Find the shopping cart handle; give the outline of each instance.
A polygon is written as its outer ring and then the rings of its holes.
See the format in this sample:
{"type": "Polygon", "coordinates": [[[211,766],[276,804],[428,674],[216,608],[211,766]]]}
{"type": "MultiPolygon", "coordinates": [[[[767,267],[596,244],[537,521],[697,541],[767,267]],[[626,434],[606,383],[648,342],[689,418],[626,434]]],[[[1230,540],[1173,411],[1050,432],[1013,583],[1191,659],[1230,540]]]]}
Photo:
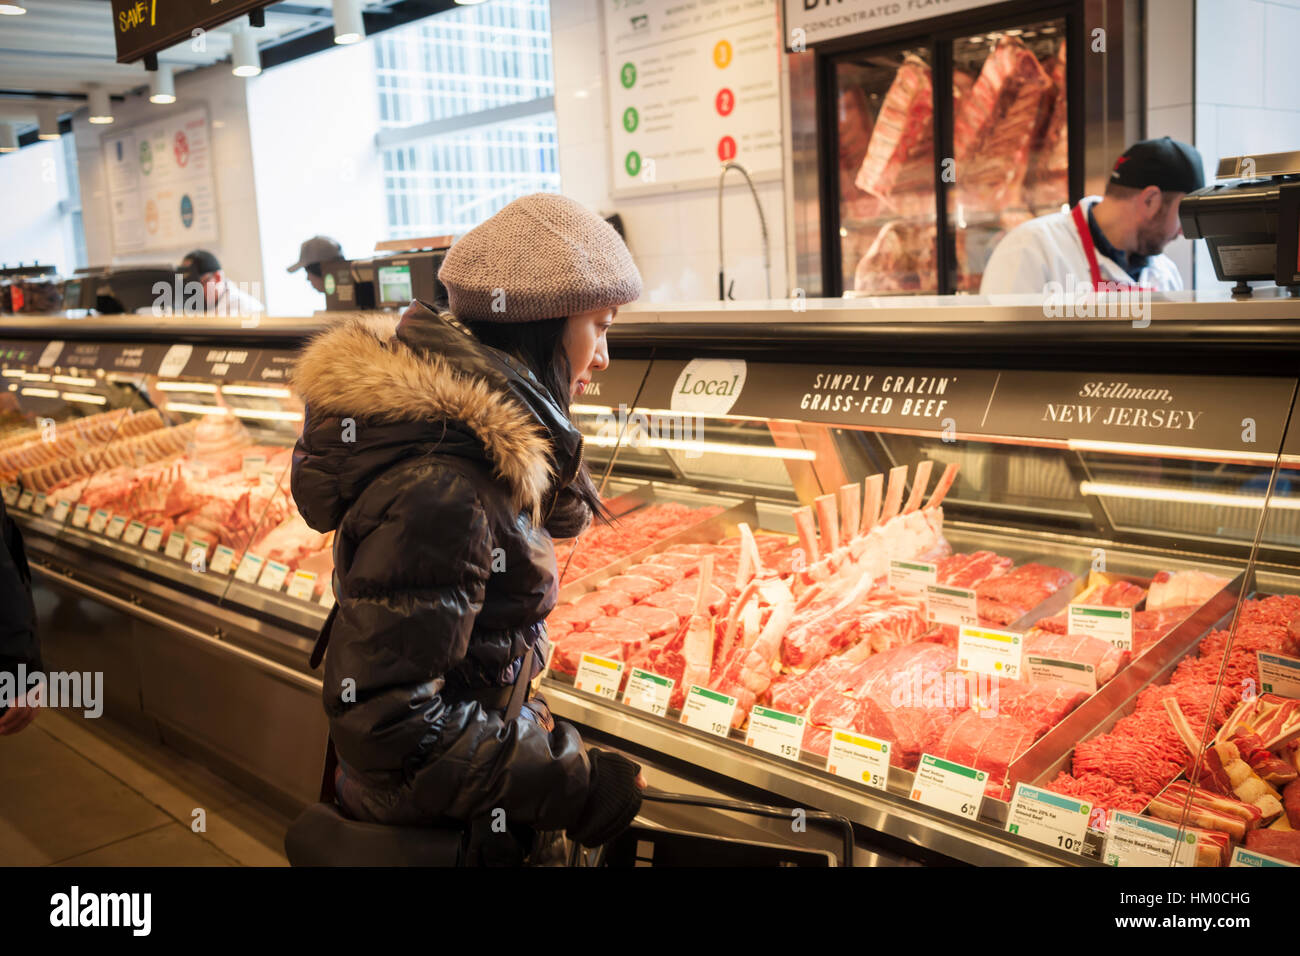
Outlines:
{"type": "MultiPolygon", "coordinates": [[[[670,793],[647,787],[642,794],[643,801],[704,807],[714,809],[750,813],[775,819],[791,819],[791,809],[722,798],[687,794],[670,793]]],[[[804,809],[805,818],[840,828],[843,838],[843,858],[845,867],[852,867],[855,845],[852,824],[846,816],[816,810],[804,809]]]]}

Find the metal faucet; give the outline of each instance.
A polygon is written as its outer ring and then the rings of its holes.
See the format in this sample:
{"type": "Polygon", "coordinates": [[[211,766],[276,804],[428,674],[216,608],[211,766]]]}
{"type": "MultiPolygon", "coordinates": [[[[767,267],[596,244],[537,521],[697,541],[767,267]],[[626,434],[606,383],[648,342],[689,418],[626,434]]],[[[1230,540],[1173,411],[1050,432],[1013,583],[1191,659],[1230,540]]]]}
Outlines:
{"type": "MultiPolygon", "coordinates": [[[[719,245],[719,295],[721,302],[733,297],[725,279],[722,206],[723,200],[723,187],[727,172],[734,168],[744,176],[754,199],[759,218],[762,235],[767,294],[767,298],[771,300],[771,272],[768,234],[764,214],[755,188],[749,173],[739,162],[729,161],[722,165],[719,181],[718,194],[719,245]]],[[[734,278],[730,285],[734,288],[734,278]]]]}

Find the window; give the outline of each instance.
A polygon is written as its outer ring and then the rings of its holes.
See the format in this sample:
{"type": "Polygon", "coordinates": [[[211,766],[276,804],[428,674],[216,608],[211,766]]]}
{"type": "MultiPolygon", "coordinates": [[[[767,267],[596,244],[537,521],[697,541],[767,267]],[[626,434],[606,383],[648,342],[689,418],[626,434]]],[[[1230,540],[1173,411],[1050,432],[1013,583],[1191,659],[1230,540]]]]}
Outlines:
{"type": "Polygon", "coordinates": [[[522,194],[541,191],[559,192],[548,0],[495,0],[490,4],[458,8],[376,36],[375,57],[389,238],[461,234],[522,194]]]}

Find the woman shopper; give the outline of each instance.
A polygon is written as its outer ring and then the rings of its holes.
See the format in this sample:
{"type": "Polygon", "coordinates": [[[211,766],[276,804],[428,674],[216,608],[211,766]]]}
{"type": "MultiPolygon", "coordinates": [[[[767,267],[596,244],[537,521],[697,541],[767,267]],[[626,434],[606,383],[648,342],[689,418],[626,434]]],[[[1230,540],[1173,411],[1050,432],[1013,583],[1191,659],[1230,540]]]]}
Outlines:
{"type": "Polygon", "coordinates": [[[521,838],[522,854],[534,832],[561,830],[585,846],[599,846],[625,829],[639,810],[644,782],[637,765],[613,751],[585,750],[574,727],[552,718],[542,698],[532,697],[513,721],[503,715],[520,667],[539,674],[547,654],[544,620],[557,600],[557,574],[552,538],[576,536],[602,508],[582,458],[582,436],[568,418],[568,405],[608,363],[605,333],[619,307],[641,295],[641,278],[622,240],[609,225],[572,200],[548,193],[520,197],[454,244],[439,271],[451,312],[438,314],[416,300],[396,324],[359,316],[322,334],[305,348],[293,380],[308,409],[294,457],[291,489],[304,519],[316,531],[336,530],[334,618],[329,623],[323,697],[339,764],[337,797],[344,814],[363,821],[419,826],[499,824],[521,838]]]}

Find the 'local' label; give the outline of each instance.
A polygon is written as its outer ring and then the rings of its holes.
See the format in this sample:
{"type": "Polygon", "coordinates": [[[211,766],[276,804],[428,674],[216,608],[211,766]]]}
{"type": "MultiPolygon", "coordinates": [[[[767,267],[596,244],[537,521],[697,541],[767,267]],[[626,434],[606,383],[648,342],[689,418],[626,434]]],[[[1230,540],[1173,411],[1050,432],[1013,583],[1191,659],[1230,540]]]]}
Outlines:
{"type": "Polygon", "coordinates": [[[100,508],[95,510],[89,521],[88,527],[91,532],[98,533],[102,533],[109,521],[111,514],[105,509],[100,508]]]}
{"type": "Polygon", "coordinates": [[[936,809],[957,814],[972,820],[978,819],[988,775],[982,771],[923,753],[915,775],[911,795],[913,800],[936,809]]]}
{"type": "Polygon", "coordinates": [[[34,491],[29,490],[25,490],[21,494],[17,502],[17,507],[23,510],[31,510],[35,497],[34,491]]]}
{"type": "Polygon", "coordinates": [[[36,515],[43,515],[47,509],[48,503],[48,499],[46,493],[40,493],[36,495],[33,507],[33,510],[36,515]]]}
{"type": "Polygon", "coordinates": [[[832,729],[827,768],[830,773],[882,790],[887,790],[890,747],[889,742],[841,729],[832,729]]]}
{"type": "Polygon", "coordinates": [[[733,697],[692,684],[686,695],[681,721],[688,726],[720,736],[728,736],[737,700],[733,697]]]}
{"type": "Polygon", "coordinates": [[[295,599],[310,600],[314,593],[317,576],[315,572],[296,570],[287,589],[287,594],[295,599]]]}
{"type": "Polygon", "coordinates": [[[959,631],[958,652],[958,669],[1018,680],[1022,675],[1023,640],[1021,633],[981,627],[962,626],[959,631]]]}
{"type": "Polygon", "coordinates": [[[139,544],[146,530],[146,526],[140,520],[132,520],[122,535],[122,540],[125,544],[134,546],[139,544]]]}
{"type": "Polygon", "coordinates": [[[90,516],[90,510],[88,505],[84,504],[78,504],[73,514],[72,525],[77,528],[85,528],[89,522],[90,516]]]}
{"type": "Polygon", "coordinates": [[[142,543],[144,548],[149,551],[155,552],[159,550],[162,545],[163,535],[162,528],[154,526],[148,529],[145,534],[142,543]]]}
{"type": "Polygon", "coordinates": [[[759,706],[755,706],[751,711],[746,733],[746,744],[773,755],[797,760],[799,757],[806,718],[759,706]]]}
{"type": "Polygon", "coordinates": [[[1006,832],[1078,855],[1083,853],[1091,808],[1091,803],[1018,783],[1011,802],[1006,828],[1006,832]]]}
{"type": "Polygon", "coordinates": [[[978,624],[976,595],[974,590],[930,584],[926,585],[925,592],[927,600],[927,615],[930,621],[959,627],[978,624]]]}
{"type": "Polygon", "coordinates": [[[53,520],[58,523],[62,523],[66,520],[71,507],[70,503],[66,500],[59,500],[56,504],[53,514],[53,520]]]}
{"type": "Polygon", "coordinates": [[[246,552],[238,567],[235,575],[236,579],[252,584],[257,582],[265,562],[263,558],[250,552],[246,552]]]}
{"type": "Polygon", "coordinates": [[[673,679],[665,677],[634,667],[630,672],[623,700],[624,704],[656,716],[662,716],[666,713],[675,683],[673,679]]]}
{"type": "Polygon", "coordinates": [[[1300,698],[1300,659],[1257,650],[1257,656],[1262,692],[1292,698],[1300,698]]]}
{"type": "Polygon", "coordinates": [[[925,594],[927,586],[936,584],[936,565],[932,563],[896,560],[891,560],[889,570],[889,583],[892,588],[903,593],[925,594]]]}
{"type": "Polygon", "coordinates": [[[584,653],[581,657],[575,678],[575,688],[595,694],[608,699],[616,699],[620,685],[623,666],[622,662],[584,653]]]}
{"type": "Polygon", "coordinates": [[[1236,867],[1260,867],[1265,868],[1280,867],[1295,868],[1296,864],[1248,850],[1241,846],[1237,846],[1228,865],[1236,867]]]}
{"type": "Polygon", "coordinates": [[[219,545],[216,549],[209,567],[212,572],[219,574],[229,574],[233,565],[237,553],[231,548],[224,545],[219,545]]]}
{"type": "Polygon", "coordinates": [[[1110,816],[1103,853],[1103,863],[1117,867],[1142,867],[1169,866],[1172,858],[1174,866],[1195,866],[1196,838],[1194,833],[1184,832],[1180,840],[1178,827],[1164,821],[1115,809],[1110,816]]]}
{"type": "Polygon", "coordinates": [[[167,557],[179,559],[185,554],[186,539],[184,535],[178,532],[172,532],[168,538],[165,551],[167,557]]]}
{"type": "Polygon", "coordinates": [[[21,493],[20,487],[16,484],[11,483],[3,486],[3,491],[2,495],[4,503],[8,506],[13,506],[17,501],[21,493]]]}
{"type": "Polygon", "coordinates": [[[126,527],[126,517],[118,515],[113,517],[110,521],[105,531],[106,537],[114,539],[120,539],[126,527]]]}
{"type": "Polygon", "coordinates": [[[263,455],[244,455],[242,461],[242,472],[245,477],[256,477],[266,464],[266,457],[263,455]]]}
{"type": "Polygon", "coordinates": [[[288,565],[272,560],[267,560],[257,581],[258,586],[272,590],[280,590],[282,587],[289,570],[288,565]]]}
{"type": "Polygon", "coordinates": [[[1068,634],[1093,637],[1108,641],[1121,650],[1133,650],[1133,622],[1131,609],[1077,604],[1072,604],[1068,606],[1067,621],[1068,634]]]}
{"type": "Polygon", "coordinates": [[[1031,682],[1057,681],[1079,686],[1091,695],[1097,691],[1095,666],[1089,663],[1061,660],[1027,655],[1024,660],[1026,674],[1031,682]]]}

